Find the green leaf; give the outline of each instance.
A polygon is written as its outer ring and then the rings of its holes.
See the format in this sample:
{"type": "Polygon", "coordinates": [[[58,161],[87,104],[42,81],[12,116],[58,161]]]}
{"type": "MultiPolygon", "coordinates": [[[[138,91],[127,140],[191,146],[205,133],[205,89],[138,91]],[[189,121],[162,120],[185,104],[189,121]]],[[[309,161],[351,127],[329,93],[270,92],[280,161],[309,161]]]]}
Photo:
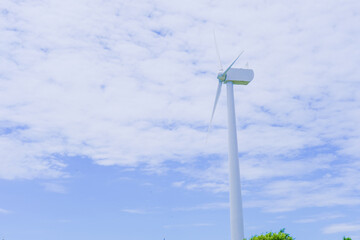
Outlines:
{"type": "Polygon", "coordinates": [[[289,235],[291,234],[285,233],[285,228],[283,228],[277,233],[270,232],[265,234],[260,235],[256,235],[250,238],[250,240],[294,240],[294,238],[289,235]]]}

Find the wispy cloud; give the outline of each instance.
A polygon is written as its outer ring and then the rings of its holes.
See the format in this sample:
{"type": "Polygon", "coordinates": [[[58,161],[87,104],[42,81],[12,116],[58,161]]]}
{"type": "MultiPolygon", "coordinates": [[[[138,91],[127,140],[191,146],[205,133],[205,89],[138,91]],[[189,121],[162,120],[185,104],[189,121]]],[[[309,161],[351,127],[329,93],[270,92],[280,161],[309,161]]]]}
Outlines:
{"type": "Polygon", "coordinates": [[[177,181],[179,182],[174,182],[171,184],[175,187],[182,187],[184,185],[185,181],[177,181]]]}
{"type": "MultiPolygon", "coordinates": [[[[323,4],[297,0],[289,4],[276,2],[271,5],[262,1],[218,3],[201,0],[191,4],[191,8],[158,0],[152,1],[144,0],[141,5],[131,2],[121,3],[110,1],[98,7],[96,1],[90,4],[55,2],[40,3],[35,6],[29,1],[4,3],[1,18],[0,70],[1,122],[3,126],[0,131],[0,179],[63,178],[66,174],[66,165],[61,156],[88,156],[97,164],[108,166],[117,165],[159,174],[170,170],[166,164],[171,163],[181,167],[174,169],[190,178],[185,182],[176,184],[190,190],[227,191],[226,136],[225,98],[221,98],[209,141],[205,144],[206,131],[216,86],[217,60],[212,37],[212,27],[216,25],[223,64],[229,63],[238,49],[246,48],[246,53],[237,66],[242,66],[247,59],[255,70],[255,80],[249,85],[235,90],[245,205],[260,207],[267,211],[285,211],[311,206],[360,205],[357,194],[360,190],[357,176],[360,170],[359,157],[360,128],[357,120],[360,116],[359,75],[360,52],[358,45],[360,38],[355,22],[360,22],[359,15],[354,12],[359,3],[354,0],[343,3],[333,0],[323,4]],[[276,206],[270,208],[269,199],[276,206]]],[[[57,186],[47,186],[59,192],[63,191],[57,186]]]]}
{"type": "Polygon", "coordinates": [[[339,233],[356,232],[360,232],[360,224],[348,223],[340,223],[338,224],[333,224],[328,226],[323,229],[323,233],[328,234],[339,233]]]}
{"type": "Polygon", "coordinates": [[[210,223],[195,223],[191,224],[178,224],[170,225],[166,225],[162,226],[165,228],[181,228],[198,227],[207,227],[214,226],[214,224],[210,223]]]}
{"type": "Polygon", "coordinates": [[[310,216],[306,218],[301,219],[294,221],[297,223],[313,223],[326,220],[330,220],[344,217],[344,215],[340,214],[333,214],[325,213],[327,214],[323,214],[310,216]]]}
{"type": "Polygon", "coordinates": [[[65,186],[59,183],[49,182],[45,183],[42,183],[42,184],[44,187],[46,191],[57,193],[61,193],[63,194],[67,192],[65,186]]]}
{"type": "Polygon", "coordinates": [[[121,211],[125,213],[136,214],[149,214],[150,212],[140,209],[122,209],[121,211]]]}
{"type": "Polygon", "coordinates": [[[2,214],[6,214],[10,213],[10,211],[5,209],[0,208],[0,213],[2,214]]]}
{"type": "Polygon", "coordinates": [[[72,223],[72,220],[68,219],[61,219],[57,220],[59,223],[72,223]]]}
{"type": "Polygon", "coordinates": [[[227,202],[216,202],[214,203],[207,203],[195,206],[187,207],[180,207],[172,209],[175,211],[192,211],[207,210],[211,210],[228,209],[229,207],[229,203],[227,202]]]}

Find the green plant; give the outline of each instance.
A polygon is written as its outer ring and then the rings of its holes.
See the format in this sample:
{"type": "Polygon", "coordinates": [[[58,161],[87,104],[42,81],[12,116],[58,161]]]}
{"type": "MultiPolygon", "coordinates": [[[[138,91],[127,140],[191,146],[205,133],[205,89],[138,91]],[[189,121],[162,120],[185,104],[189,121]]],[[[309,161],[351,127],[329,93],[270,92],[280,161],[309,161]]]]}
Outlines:
{"type": "Polygon", "coordinates": [[[278,232],[280,233],[275,233],[271,232],[264,234],[257,236],[259,235],[256,235],[250,238],[250,240],[294,240],[293,236],[292,238],[288,233],[285,233],[285,229],[282,229],[278,232]]]}
{"type": "MultiPolygon", "coordinates": [[[[250,238],[250,240],[294,240],[293,236],[292,238],[288,233],[285,233],[285,229],[282,229],[278,232],[280,233],[275,233],[271,232],[264,234],[257,236],[259,235],[256,235],[250,238]]],[[[353,240],[349,237],[345,237],[344,235],[343,240],[353,240]]],[[[245,238],[244,240],[246,240],[245,238]]]]}

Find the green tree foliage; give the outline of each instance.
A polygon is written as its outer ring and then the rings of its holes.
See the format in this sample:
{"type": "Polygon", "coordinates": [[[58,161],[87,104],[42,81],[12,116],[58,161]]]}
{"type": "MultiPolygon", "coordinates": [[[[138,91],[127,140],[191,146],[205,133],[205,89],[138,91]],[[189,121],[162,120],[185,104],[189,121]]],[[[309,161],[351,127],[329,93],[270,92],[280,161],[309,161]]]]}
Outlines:
{"type": "Polygon", "coordinates": [[[278,232],[280,233],[275,233],[271,232],[261,235],[257,236],[257,235],[250,238],[250,240],[294,240],[293,236],[292,238],[288,233],[285,233],[285,229],[282,229],[278,232]]]}
{"type": "MultiPolygon", "coordinates": [[[[280,233],[275,233],[271,232],[264,234],[257,236],[259,235],[256,235],[250,238],[250,240],[292,240],[296,239],[292,237],[287,233],[285,233],[285,229],[282,229],[278,232],[280,233]]],[[[343,240],[352,240],[351,238],[343,236],[343,240]]],[[[245,238],[244,240],[246,240],[245,238]]]]}

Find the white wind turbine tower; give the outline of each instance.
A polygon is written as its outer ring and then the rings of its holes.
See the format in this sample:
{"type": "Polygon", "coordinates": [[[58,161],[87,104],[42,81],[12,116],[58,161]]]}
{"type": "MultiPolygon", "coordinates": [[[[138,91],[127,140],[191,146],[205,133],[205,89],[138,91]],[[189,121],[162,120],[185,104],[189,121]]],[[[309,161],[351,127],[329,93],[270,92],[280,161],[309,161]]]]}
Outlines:
{"type": "Polygon", "coordinates": [[[244,230],[243,215],[242,202],[241,189],[240,174],[238,154],[237,134],[236,127],[236,121],[234,103],[234,98],[233,85],[247,85],[254,77],[254,73],[252,69],[235,68],[231,68],[242,54],[244,52],[241,52],[228,68],[224,72],[221,62],[219,53],[214,33],[216,49],[219,62],[220,68],[217,78],[219,81],[209,127],[210,130],[211,125],[223,84],[226,84],[227,88],[227,100],[228,122],[228,148],[230,187],[230,214],[231,236],[231,240],[244,240],[244,230]]]}

